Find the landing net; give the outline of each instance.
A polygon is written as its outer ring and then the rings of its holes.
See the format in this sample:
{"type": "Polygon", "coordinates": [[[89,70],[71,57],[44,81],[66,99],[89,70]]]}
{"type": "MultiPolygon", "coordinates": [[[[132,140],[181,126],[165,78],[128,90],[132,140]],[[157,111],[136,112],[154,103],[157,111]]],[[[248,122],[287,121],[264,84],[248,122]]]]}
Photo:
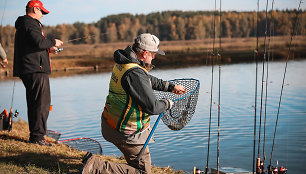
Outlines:
{"type": "Polygon", "coordinates": [[[167,125],[169,129],[174,130],[180,130],[186,126],[191,119],[195,112],[196,107],[198,99],[200,84],[199,80],[195,79],[177,79],[169,81],[176,85],[181,85],[186,88],[186,93],[184,94],[178,95],[170,92],[158,91],[154,91],[155,95],[156,95],[157,99],[169,99],[173,101],[174,103],[171,109],[164,112],[162,118],[161,118],[165,125],[167,125]]]}
{"type": "Polygon", "coordinates": [[[49,130],[47,130],[46,136],[52,138],[56,140],[54,141],[58,141],[61,135],[61,133],[55,131],[49,130]]]}
{"type": "Polygon", "coordinates": [[[74,148],[81,151],[92,152],[90,153],[102,155],[102,149],[101,144],[97,141],[93,139],[89,138],[74,138],[76,139],[71,139],[59,141],[57,142],[65,144],[72,148],[74,148]]]}

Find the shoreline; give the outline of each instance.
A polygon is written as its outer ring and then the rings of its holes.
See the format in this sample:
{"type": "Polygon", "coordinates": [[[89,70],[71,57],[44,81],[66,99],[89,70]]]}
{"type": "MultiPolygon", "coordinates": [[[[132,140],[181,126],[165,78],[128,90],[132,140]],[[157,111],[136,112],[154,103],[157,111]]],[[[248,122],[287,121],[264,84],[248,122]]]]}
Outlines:
{"type": "MultiPolygon", "coordinates": [[[[157,55],[156,60],[153,60],[153,64],[159,68],[180,67],[185,67],[216,64],[247,63],[255,62],[256,55],[254,50],[256,38],[222,38],[222,50],[219,50],[219,45],[216,44],[214,53],[212,53],[212,39],[200,40],[176,41],[162,41],[160,48],[166,52],[166,56],[161,56],[157,55]],[[220,56],[216,56],[218,53],[220,56]]],[[[64,50],[56,55],[51,55],[52,73],[57,74],[87,72],[108,72],[112,69],[114,62],[112,57],[115,50],[124,48],[132,43],[124,42],[118,43],[101,44],[89,45],[82,44],[78,45],[74,45],[68,44],[63,46],[64,50]]],[[[286,60],[288,56],[289,36],[279,36],[274,38],[270,45],[270,53],[265,57],[271,61],[277,61],[286,60]]],[[[289,60],[306,59],[306,37],[300,36],[296,36],[293,43],[289,60]]],[[[13,48],[9,48],[7,56],[10,64],[5,68],[0,68],[0,79],[13,77],[12,76],[13,48]]],[[[259,38],[259,49],[258,62],[262,61],[264,56],[264,38],[259,38]]]]}
{"type": "MultiPolygon", "coordinates": [[[[69,173],[79,173],[83,167],[82,160],[86,152],[77,150],[69,147],[64,144],[58,143],[52,143],[52,146],[42,146],[34,144],[28,142],[29,134],[29,130],[27,122],[21,119],[13,123],[13,127],[11,132],[4,130],[0,131],[0,173],[69,173]]],[[[184,171],[177,171],[168,166],[169,167],[162,167],[152,166],[152,173],[155,174],[169,173],[170,174],[182,174],[184,171]]],[[[100,155],[96,156],[106,161],[109,161],[117,163],[126,163],[126,162],[123,156],[118,157],[112,156],[100,155]]],[[[54,139],[47,137],[46,138],[49,142],[54,142],[54,139]]]]}

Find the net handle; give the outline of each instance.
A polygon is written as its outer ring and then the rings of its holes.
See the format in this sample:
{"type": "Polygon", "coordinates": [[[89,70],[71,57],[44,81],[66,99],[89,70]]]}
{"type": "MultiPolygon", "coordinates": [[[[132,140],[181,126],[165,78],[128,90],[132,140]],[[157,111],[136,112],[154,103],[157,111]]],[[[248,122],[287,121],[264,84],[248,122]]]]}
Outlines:
{"type": "MultiPolygon", "coordinates": [[[[160,120],[163,114],[162,112],[158,117],[148,137],[144,145],[137,156],[136,160],[139,161],[144,152],[144,151],[148,144],[160,120]]],[[[198,82],[198,84],[196,88],[191,92],[183,97],[173,100],[173,102],[175,102],[179,100],[183,99],[191,95],[198,89],[200,84],[199,80],[190,78],[191,79],[177,79],[171,80],[169,81],[185,80],[193,80],[198,82]]]]}
{"type": "Polygon", "coordinates": [[[139,161],[144,152],[145,149],[149,142],[149,141],[151,138],[153,134],[153,133],[155,130],[163,114],[162,112],[158,117],[148,137],[144,145],[137,156],[136,160],[139,161]]]}

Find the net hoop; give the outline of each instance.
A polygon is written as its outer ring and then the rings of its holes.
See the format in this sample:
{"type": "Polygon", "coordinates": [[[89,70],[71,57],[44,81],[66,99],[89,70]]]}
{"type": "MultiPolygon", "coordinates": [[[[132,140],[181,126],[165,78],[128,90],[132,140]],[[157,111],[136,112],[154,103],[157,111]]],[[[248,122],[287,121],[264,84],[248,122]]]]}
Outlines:
{"type": "Polygon", "coordinates": [[[169,99],[173,101],[174,103],[171,109],[164,112],[162,117],[160,118],[163,120],[164,124],[168,126],[169,129],[174,130],[180,130],[186,126],[191,119],[195,112],[196,107],[198,99],[199,92],[200,86],[200,81],[196,79],[191,78],[187,78],[183,79],[176,79],[168,81],[176,85],[181,85],[185,87],[186,91],[186,93],[179,95],[170,92],[158,91],[154,91],[155,95],[156,95],[157,99],[169,99]]]}

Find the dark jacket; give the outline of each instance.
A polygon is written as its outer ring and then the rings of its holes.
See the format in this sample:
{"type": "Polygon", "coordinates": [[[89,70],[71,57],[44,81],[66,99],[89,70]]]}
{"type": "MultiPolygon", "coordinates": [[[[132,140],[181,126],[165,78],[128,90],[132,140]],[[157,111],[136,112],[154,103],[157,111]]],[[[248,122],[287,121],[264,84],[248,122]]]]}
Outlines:
{"type": "Polygon", "coordinates": [[[42,31],[43,33],[42,27],[43,28],[42,24],[37,20],[27,15],[21,16],[16,20],[15,25],[16,31],[15,35],[14,58],[13,72],[13,76],[21,76],[26,74],[37,73],[51,73],[50,59],[49,56],[48,49],[55,45],[55,39],[47,39],[43,36],[42,31]]]}
{"type": "MultiPolygon", "coordinates": [[[[141,107],[143,111],[151,115],[156,115],[161,113],[170,108],[168,100],[157,100],[152,90],[166,91],[171,92],[174,88],[175,85],[167,81],[164,81],[153,76],[149,74],[140,68],[135,68],[130,71],[124,74],[121,80],[121,84],[126,93],[130,95],[141,107]]],[[[119,64],[136,63],[145,68],[145,63],[138,59],[135,53],[129,45],[125,50],[118,50],[114,52],[114,58],[115,62],[119,64]]]]}

